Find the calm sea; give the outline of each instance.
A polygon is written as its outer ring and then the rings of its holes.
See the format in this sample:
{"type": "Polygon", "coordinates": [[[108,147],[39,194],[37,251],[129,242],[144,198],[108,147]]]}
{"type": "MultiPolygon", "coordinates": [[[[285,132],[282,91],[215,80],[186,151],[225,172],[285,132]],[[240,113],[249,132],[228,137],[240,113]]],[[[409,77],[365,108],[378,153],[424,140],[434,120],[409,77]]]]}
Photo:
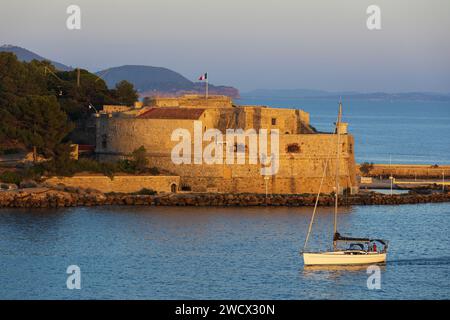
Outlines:
{"type": "MultiPolygon", "coordinates": [[[[387,265],[381,269],[381,290],[371,290],[367,288],[368,275],[365,268],[343,268],[316,270],[304,270],[299,251],[303,244],[311,210],[307,208],[234,208],[118,207],[78,208],[55,210],[2,210],[0,216],[0,298],[16,299],[20,298],[109,299],[115,298],[158,299],[450,299],[450,247],[449,228],[450,204],[426,204],[397,206],[374,206],[343,208],[339,217],[341,233],[351,232],[359,236],[369,235],[390,239],[390,251],[387,265]],[[66,289],[66,267],[77,264],[81,270],[81,290],[66,289]]],[[[322,209],[313,232],[312,246],[329,246],[332,227],[332,209],[322,209]]]]}
{"type": "MultiPolygon", "coordinates": [[[[391,157],[393,163],[440,164],[450,164],[450,102],[392,101],[343,100],[343,120],[349,123],[349,132],[355,136],[355,157],[357,162],[389,163],[391,157]]],[[[337,115],[338,102],[326,99],[283,99],[279,98],[269,99],[255,99],[247,98],[239,100],[239,104],[261,104],[276,107],[285,107],[302,109],[310,113],[311,124],[318,130],[332,132],[337,115]]]]}
{"type": "MultiPolygon", "coordinates": [[[[311,213],[311,208],[236,208],[124,207],[72,208],[52,210],[0,209],[0,299],[86,299],[90,298],[105,299],[347,299],[450,299],[450,204],[423,204],[396,206],[355,206],[341,209],[339,217],[339,231],[344,234],[385,238],[391,240],[387,265],[381,269],[381,290],[371,290],[367,288],[368,275],[365,268],[304,269],[299,252],[303,244],[311,213]],[[81,290],[69,290],[66,286],[68,265],[78,265],[81,270],[81,290]]],[[[344,117],[356,139],[356,156],[358,161],[388,162],[391,153],[393,162],[414,163],[450,163],[450,104],[441,103],[344,101],[344,117]]],[[[330,131],[336,116],[336,103],[328,101],[285,100],[273,101],[250,101],[245,103],[261,103],[283,107],[300,107],[311,113],[311,122],[319,130],[330,131]]],[[[318,215],[311,241],[312,247],[323,248],[329,246],[332,229],[332,214],[330,208],[323,208],[318,215]]]]}

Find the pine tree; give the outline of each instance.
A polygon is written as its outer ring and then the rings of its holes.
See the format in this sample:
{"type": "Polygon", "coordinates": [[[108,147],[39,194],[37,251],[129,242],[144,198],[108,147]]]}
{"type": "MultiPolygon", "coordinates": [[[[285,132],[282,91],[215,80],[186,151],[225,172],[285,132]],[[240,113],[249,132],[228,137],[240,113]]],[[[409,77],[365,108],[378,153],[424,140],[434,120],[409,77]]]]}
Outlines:
{"type": "Polygon", "coordinates": [[[120,103],[126,105],[133,105],[138,99],[138,95],[132,84],[125,80],[122,81],[118,83],[117,82],[114,92],[115,97],[118,101],[120,103]]]}

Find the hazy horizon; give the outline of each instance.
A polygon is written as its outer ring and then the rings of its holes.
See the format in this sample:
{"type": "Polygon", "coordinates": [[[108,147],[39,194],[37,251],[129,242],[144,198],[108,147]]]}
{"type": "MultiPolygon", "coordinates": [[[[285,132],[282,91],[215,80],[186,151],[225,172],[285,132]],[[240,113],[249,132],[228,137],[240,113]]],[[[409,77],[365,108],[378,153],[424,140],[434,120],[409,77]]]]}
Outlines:
{"type": "Polygon", "coordinates": [[[202,72],[208,71],[210,83],[235,86],[243,92],[258,89],[304,89],[334,91],[384,92],[431,92],[450,93],[450,38],[447,33],[450,28],[450,1],[440,0],[423,1],[351,0],[346,1],[236,0],[219,1],[203,0],[135,0],[57,1],[47,0],[33,1],[18,0],[0,4],[0,44],[10,44],[22,47],[54,61],[95,71],[122,65],[144,65],[170,68],[194,82],[202,72]],[[366,26],[366,9],[371,3],[381,7],[381,30],[369,31],[366,26]],[[66,8],[73,3],[81,7],[81,30],[67,30],[66,25],[66,8]]]}

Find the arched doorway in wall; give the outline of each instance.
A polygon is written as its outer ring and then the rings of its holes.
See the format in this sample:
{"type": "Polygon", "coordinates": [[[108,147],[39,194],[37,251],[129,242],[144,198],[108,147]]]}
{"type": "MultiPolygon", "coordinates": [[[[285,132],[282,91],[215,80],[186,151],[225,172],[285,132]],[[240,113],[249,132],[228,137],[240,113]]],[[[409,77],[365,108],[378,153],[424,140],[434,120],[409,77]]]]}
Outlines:
{"type": "Polygon", "coordinates": [[[177,191],[177,185],[174,183],[172,183],[171,186],[171,191],[172,193],[176,193],[177,191]]]}

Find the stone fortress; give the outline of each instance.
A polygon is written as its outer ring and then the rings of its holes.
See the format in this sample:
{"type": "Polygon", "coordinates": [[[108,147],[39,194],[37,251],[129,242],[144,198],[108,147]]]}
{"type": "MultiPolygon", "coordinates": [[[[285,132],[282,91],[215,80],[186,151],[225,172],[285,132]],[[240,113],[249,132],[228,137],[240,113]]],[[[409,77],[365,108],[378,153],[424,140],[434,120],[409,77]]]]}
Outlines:
{"type": "MultiPolygon", "coordinates": [[[[187,95],[176,98],[156,98],[146,101],[146,105],[137,102],[134,106],[115,106],[105,105],[102,111],[96,114],[96,153],[100,160],[115,160],[128,157],[132,151],[142,146],[146,149],[150,167],[156,167],[166,175],[179,177],[178,184],[171,184],[171,192],[187,191],[196,192],[295,194],[317,193],[326,166],[322,192],[329,193],[334,192],[336,163],[337,134],[317,132],[310,124],[308,113],[298,109],[271,108],[266,106],[235,105],[230,98],[223,96],[209,96],[187,95]],[[174,130],[181,128],[187,129],[194,137],[194,122],[202,122],[202,131],[215,128],[225,135],[227,129],[255,129],[257,133],[261,129],[279,129],[279,169],[274,175],[264,176],[260,174],[261,163],[250,164],[248,146],[223,144],[223,148],[232,148],[247,160],[244,164],[229,164],[225,162],[221,164],[193,164],[174,164],[171,158],[171,151],[179,141],[172,141],[171,137],[174,130]]],[[[342,189],[353,193],[357,192],[356,167],[354,157],[354,141],[352,136],[347,133],[347,123],[341,123],[339,178],[342,189]]],[[[206,146],[209,142],[201,142],[206,146]]]]}

